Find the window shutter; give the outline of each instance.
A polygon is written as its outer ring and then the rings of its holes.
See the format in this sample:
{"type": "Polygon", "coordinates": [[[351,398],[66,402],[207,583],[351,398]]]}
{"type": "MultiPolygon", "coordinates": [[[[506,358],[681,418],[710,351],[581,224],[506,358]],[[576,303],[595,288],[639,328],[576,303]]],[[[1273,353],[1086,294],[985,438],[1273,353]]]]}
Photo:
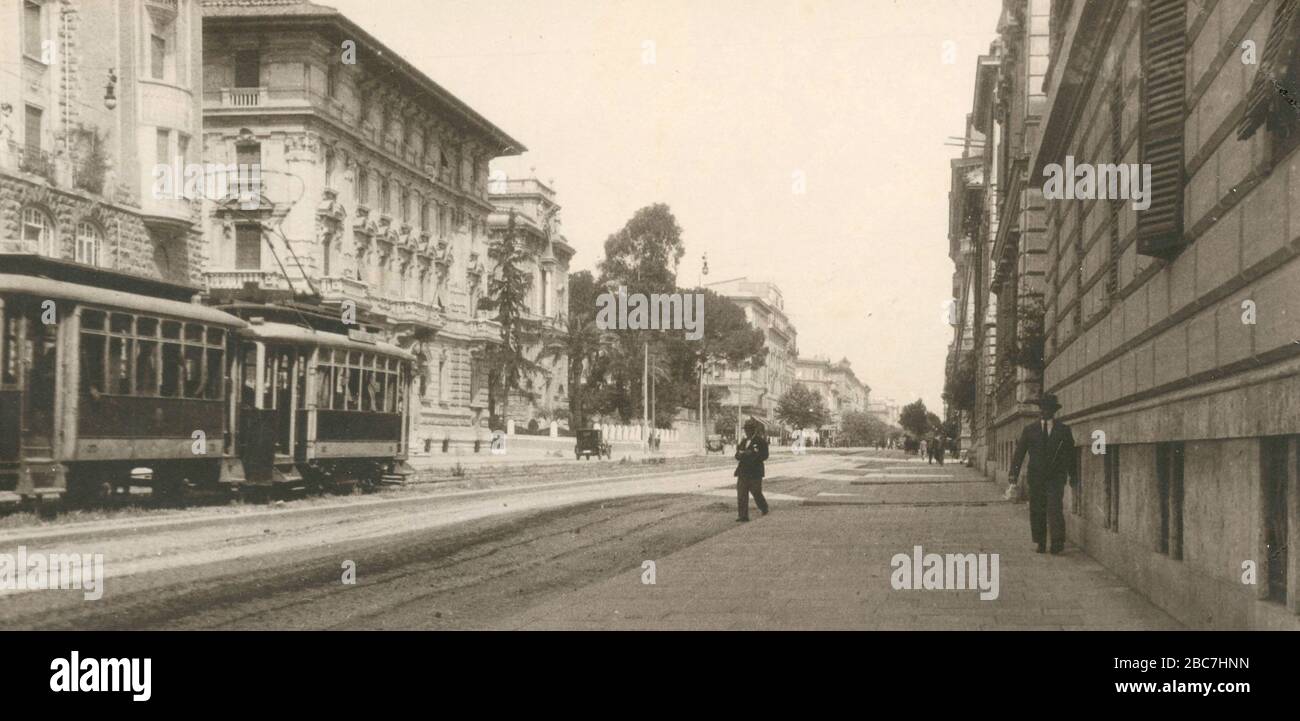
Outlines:
{"type": "Polygon", "coordinates": [[[1183,0],[1146,0],[1142,43],[1143,95],[1142,99],[1143,121],[1140,162],[1151,165],[1150,208],[1137,214],[1138,253],[1163,257],[1175,255],[1183,247],[1183,184],[1184,160],[1186,5],[1183,0]]]}

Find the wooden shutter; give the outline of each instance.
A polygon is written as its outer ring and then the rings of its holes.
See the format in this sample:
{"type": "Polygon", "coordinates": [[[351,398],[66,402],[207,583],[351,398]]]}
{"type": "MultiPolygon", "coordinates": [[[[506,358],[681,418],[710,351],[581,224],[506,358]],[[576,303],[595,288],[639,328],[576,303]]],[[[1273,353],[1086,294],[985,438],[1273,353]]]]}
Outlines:
{"type": "Polygon", "coordinates": [[[1151,206],[1137,213],[1138,253],[1170,258],[1183,248],[1183,186],[1184,158],[1186,6],[1183,0],[1147,0],[1143,19],[1142,46],[1143,93],[1142,102],[1143,120],[1140,162],[1151,165],[1151,206]]]}

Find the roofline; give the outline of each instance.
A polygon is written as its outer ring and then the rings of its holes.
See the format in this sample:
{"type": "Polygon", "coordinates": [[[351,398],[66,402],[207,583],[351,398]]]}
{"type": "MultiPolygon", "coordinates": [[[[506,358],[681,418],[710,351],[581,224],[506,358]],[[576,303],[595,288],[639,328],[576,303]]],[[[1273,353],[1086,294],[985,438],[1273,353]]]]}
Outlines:
{"type": "Polygon", "coordinates": [[[336,26],[345,36],[355,38],[382,61],[395,66],[405,74],[408,79],[423,87],[434,99],[445,104],[502,146],[502,150],[496,157],[518,155],[528,151],[527,147],[494,124],[387,46],[337,9],[311,4],[317,11],[308,13],[287,13],[263,12],[248,14],[229,12],[222,6],[203,5],[203,32],[221,29],[225,26],[235,26],[252,21],[259,23],[259,28],[267,24],[296,25],[309,26],[323,24],[336,26]]]}

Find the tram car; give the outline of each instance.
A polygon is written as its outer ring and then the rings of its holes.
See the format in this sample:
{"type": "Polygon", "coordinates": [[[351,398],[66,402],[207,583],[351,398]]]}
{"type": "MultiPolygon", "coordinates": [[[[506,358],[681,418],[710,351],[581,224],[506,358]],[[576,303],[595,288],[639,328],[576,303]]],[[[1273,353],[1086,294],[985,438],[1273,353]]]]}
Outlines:
{"type": "Polygon", "coordinates": [[[34,256],[6,256],[0,275],[0,508],[25,503],[48,515],[68,501],[89,506],[135,487],[151,487],[153,495],[168,498],[196,488],[215,491],[289,491],[312,487],[341,489],[404,481],[415,473],[406,462],[414,356],[305,303],[235,303],[220,307],[198,303],[198,289],[34,256]]]}
{"type": "Polygon", "coordinates": [[[229,351],[236,332],[247,324],[233,315],[193,302],[197,289],[81,268],[45,258],[10,256],[0,274],[0,505],[31,502],[43,512],[55,511],[64,498],[96,499],[110,492],[144,484],[164,493],[180,490],[187,483],[216,483],[224,469],[237,468],[230,424],[228,379],[233,359],[229,351]]]}
{"type": "Polygon", "coordinates": [[[357,486],[371,489],[383,483],[402,483],[415,473],[406,462],[409,438],[410,398],[416,357],[362,329],[344,325],[341,320],[306,304],[232,303],[218,307],[246,322],[236,333],[238,358],[232,379],[236,390],[232,395],[233,427],[237,429],[235,451],[243,473],[222,474],[222,482],[238,489],[324,489],[345,491],[357,486]]]}

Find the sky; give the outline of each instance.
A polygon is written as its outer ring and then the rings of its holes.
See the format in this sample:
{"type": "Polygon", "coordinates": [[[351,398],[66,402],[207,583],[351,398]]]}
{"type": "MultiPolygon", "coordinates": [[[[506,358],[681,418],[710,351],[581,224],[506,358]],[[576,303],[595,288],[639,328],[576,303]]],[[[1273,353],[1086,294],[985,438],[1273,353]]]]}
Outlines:
{"type": "Polygon", "coordinates": [[[492,173],[550,181],[558,193],[565,235],[577,251],[570,271],[594,268],[603,254],[603,242],[643,205],[668,203],[683,230],[685,249],[678,285],[693,286],[699,281],[702,254],[708,255],[709,283],[741,276],[777,283],[797,332],[800,357],[847,358],[875,401],[891,397],[901,404],[920,398],[939,413],[946,351],[953,334],[945,319],[953,272],[947,240],[949,161],[960,153],[946,138],[961,135],[972,103],[975,62],[995,37],[999,0],[318,0],[338,9],[530,149],[525,155],[493,161],[492,173]]]}

